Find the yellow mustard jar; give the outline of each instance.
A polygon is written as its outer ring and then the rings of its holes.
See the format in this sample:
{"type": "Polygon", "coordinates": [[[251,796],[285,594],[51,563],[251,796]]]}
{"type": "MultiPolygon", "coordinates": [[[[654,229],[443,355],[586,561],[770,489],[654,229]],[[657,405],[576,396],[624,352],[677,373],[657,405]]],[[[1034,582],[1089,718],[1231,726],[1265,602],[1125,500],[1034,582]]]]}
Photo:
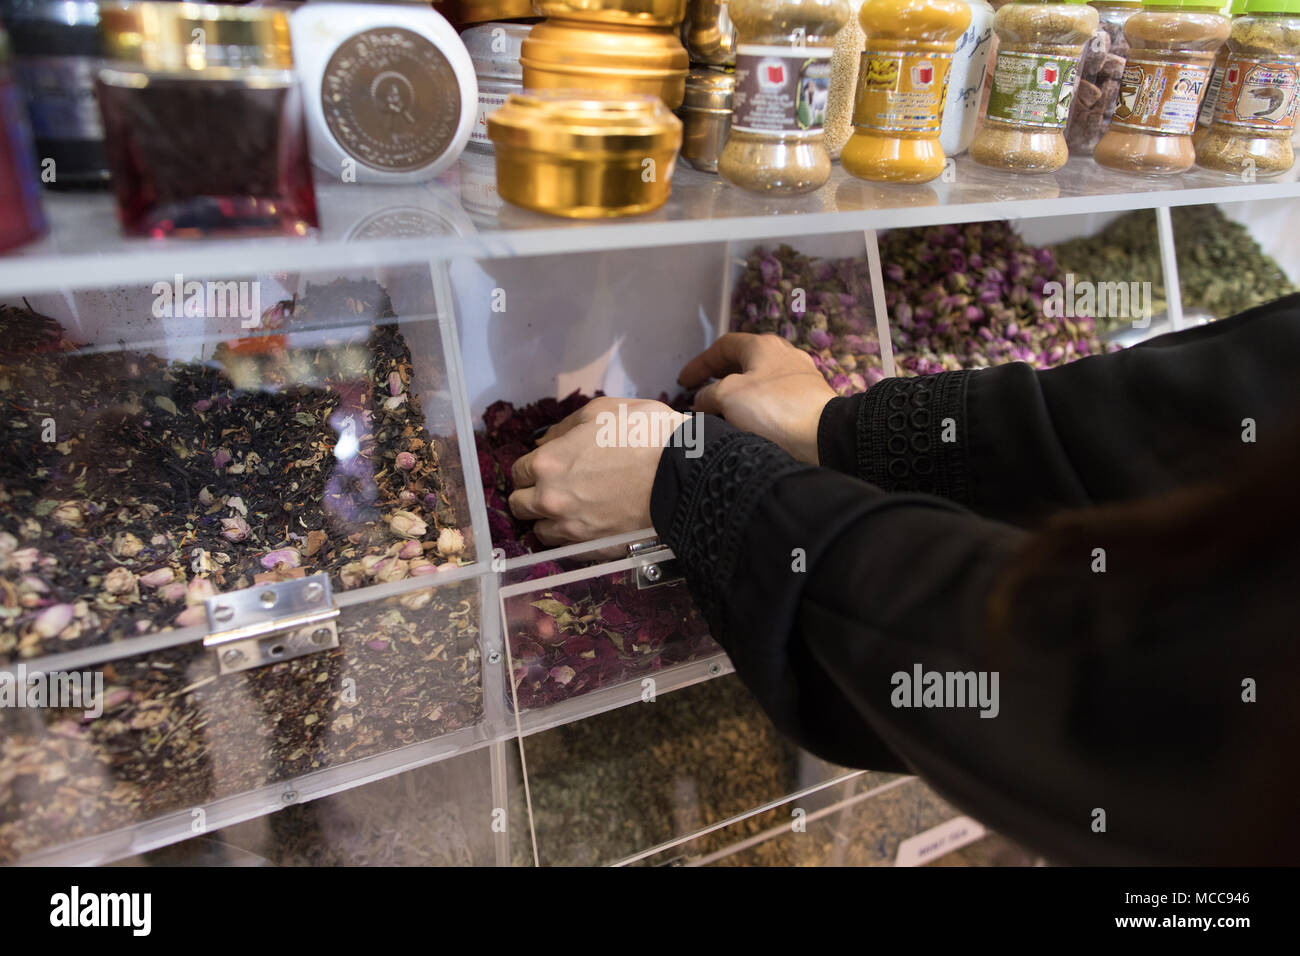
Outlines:
{"type": "Polygon", "coordinates": [[[962,0],[865,0],[858,16],[867,40],[860,62],[854,105],[852,134],[839,157],[845,170],[856,177],[879,182],[920,183],[935,179],[944,171],[945,155],[939,141],[949,73],[956,43],[970,25],[970,5],[962,0]]]}

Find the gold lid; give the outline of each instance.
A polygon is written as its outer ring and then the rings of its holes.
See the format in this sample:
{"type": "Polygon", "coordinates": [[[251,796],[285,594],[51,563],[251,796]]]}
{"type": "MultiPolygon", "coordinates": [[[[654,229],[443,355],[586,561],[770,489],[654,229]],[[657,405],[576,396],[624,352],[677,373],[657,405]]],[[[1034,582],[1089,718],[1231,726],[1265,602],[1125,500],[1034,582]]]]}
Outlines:
{"type": "Polygon", "coordinates": [[[535,17],[532,0],[439,0],[433,3],[434,9],[446,17],[453,25],[460,26],[493,21],[530,18],[535,17]]]}
{"type": "Polygon", "coordinates": [[[649,155],[680,149],[682,125],[658,96],[563,90],[543,90],[509,94],[505,103],[488,118],[488,135],[497,148],[530,149],[548,153],[627,154],[649,155]]]}
{"type": "Polygon", "coordinates": [[[106,61],[140,66],[149,71],[169,73],[210,72],[237,74],[253,69],[291,69],[293,65],[288,18],[284,10],[266,7],[166,2],[139,2],[131,3],[105,3],[100,6],[100,32],[104,42],[106,61]]]}
{"type": "Polygon", "coordinates": [[[539,16],[581,21],[643,26],[657,26],[670,27],[682,23],[686,12],[686,0],[532,0],[533,7],[539,16]]]}
{"type": "Polygon", "coordinates": [[[735,74],[713,70],[696,68],[691,70],[686,78],[684,108],[731,111],[735,82],[735,74]]]}
{"type": "MultiPolygon", "coordinates": [[[[665,28],[644,29],[603,24],[589,25],[566,21],[547,20],[536,25],[522,43],[520,61],[526,71],[530,64],[542,68],[571,72],[576,76],[586,73],[599,74],[603,76],[650,77],[677,75],[684,79],[689,65],[688,56],[676,32],[665,28]]],[[[570,87],[576,89],[590,88],[589,84],[574,82],[570,87]]]]}

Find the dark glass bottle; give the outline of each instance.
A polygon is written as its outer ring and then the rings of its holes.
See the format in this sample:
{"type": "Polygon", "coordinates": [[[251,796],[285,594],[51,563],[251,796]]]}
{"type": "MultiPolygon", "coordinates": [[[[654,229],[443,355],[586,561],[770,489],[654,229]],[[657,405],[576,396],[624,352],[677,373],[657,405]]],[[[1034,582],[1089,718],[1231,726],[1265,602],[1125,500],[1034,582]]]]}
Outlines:
{"type": "Polygon", "coordinates": [[[0,252],[33,240],[44,232],[45,225],[36,178],[36,165],[27,118],[21,95],[9,72],[7,36],[0,27],[0,252]]]}

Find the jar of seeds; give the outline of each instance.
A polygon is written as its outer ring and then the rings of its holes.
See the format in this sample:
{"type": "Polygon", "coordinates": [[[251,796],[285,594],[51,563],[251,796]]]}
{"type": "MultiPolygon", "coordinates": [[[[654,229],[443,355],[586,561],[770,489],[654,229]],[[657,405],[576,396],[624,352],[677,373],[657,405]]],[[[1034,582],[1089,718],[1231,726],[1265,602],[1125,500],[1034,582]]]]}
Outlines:
{"type": "Polygon", "coordinates": [[[1197,165],[1234,174],[1274,175],[1290,170],[1295,160],[1292,141],[1300,100],[1300,0],[1247,0],[1243,14],[1234,20],[1226,47],[1227,53],[1211,125],[1196,148],[1197,165]]]}
{"type": "Polygon", "coordinates": [[[1072,101],[1075,68],[1085,43],[1096,30],[1099,22],[1098,11],[1078,0],[1047,2],[1040,0],[1017,0],[998,9],[993,26],[1000,42],[984,121],[970,148],[971,157],[981,165],[1017,172],[1051,172],[1065,165],[1069,155],[1063,131],[1072,101]]]}

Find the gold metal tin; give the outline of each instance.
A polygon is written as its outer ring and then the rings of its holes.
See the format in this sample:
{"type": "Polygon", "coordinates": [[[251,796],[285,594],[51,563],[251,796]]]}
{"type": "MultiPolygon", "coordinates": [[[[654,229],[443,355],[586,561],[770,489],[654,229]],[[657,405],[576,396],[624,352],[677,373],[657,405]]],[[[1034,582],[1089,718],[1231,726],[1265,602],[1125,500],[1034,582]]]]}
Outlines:
{"type": "Polygon", "coordinates": [[[686,0],[533,0],[533,8],[539,16],[576,21],[620,25],[641,26],[674,27],[682,22],[686,13],[686,0]]]}
{"type": "Polygon", "coordinates": [[[466,26],[478,23],[502,20],[535,18],[532,0],[443,0],[433,4],[435,10],[440,13],[456,26],[466,26]]]}
{"type": "Polygon", "coordinates": [[[105,49],[105,59],[119,65],[127,64],[158,73],[203,73],[207,75],[242,75],[254,70],[285,70],[294,67],[286,11],[277,8],[166,2],[139,2],[135,3],[102,3],[99,10],[100,30],[105,49]]]}
{"type": "Polygon", "coordinates": [[[687,77],[684,102],[677,112],[683,123],[683,142],[681,157],[689,166],[709,172],[717,172],[719,156],[725,144],[730,127],[735,80],[734,74],[705,70],[692,70],[687,77]]]}
{"type": "Polygon", "coordinates": [[[734,66],[737,35],[728,13],[727,0],[690,0],[682,29],[683,41],[693,62],[712,65],[734,66]]]}
{"type": "Polygon", "coordinates": [[[514,92],[488,120],[488,134],[495,147],[497,184],[500,197],[513,204],[546,213],[575,218],[598,218],[640,214],[658,208],[668,199],[676,156],[682,140],[682,124],[655,96],[573,91],[514,92]]]}
{"type": "Polygon", "coordinates": [[[676,109],[683,101],[689,63],[687,54],[675,32],[668,28],[641,28],[579,23],[561,20],[548,20],[537,24],[523,42],[520,60],[525,89],[555,89],[588,90],[657,95],[671,109],[676,109]]]}

